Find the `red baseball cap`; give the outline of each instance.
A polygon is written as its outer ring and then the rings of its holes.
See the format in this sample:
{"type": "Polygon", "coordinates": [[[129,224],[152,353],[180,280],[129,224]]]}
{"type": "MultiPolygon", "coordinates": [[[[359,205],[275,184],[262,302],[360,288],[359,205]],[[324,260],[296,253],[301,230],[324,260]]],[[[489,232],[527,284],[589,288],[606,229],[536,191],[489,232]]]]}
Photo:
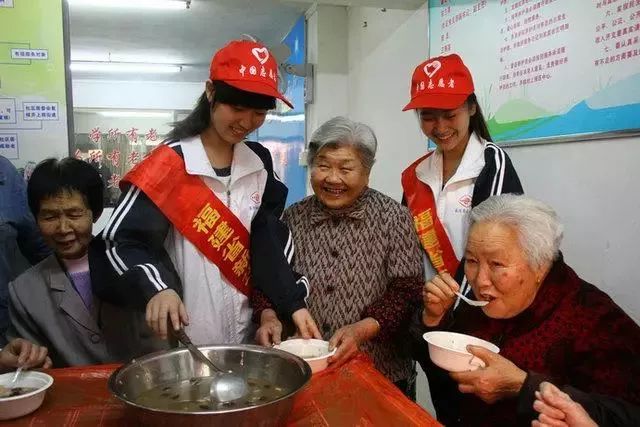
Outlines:
{"type": "Polygon", "coordinates": [[[475,90],[471,73],[457,54],[450,55],[431,58],[417,66],[413,74],[411,84],[411,101],[404,107],[403,111],[420,108],[453,109],[460,107],[475,90]]]}
{"type": "Polygon", "coordinates": [[[232,41],[216,52],[212,59],[210,67],[210,79],[222,81],[238,89],[277,98],[281,100],[291,108],[294,108],[292,103],[283,96],[278,90],[278,64],[266,47],[256,42],[245,40],[232,41]]]}

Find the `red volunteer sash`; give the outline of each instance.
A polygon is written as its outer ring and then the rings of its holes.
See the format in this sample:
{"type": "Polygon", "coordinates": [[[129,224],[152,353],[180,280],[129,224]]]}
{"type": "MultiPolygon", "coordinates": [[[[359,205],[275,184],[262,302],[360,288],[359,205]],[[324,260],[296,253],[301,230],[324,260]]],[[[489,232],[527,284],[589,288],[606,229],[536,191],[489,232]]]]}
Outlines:
{"type": "Polygon", "coordinates": [[[187,174],[184,161],[175,151],[166,145],[159,145],[145,160],[134,167],[121,181],[130,183],[141,189],[163,213],[180,233],[211,261],[218,267],[227,280],[239,291],[249,297],[250,290],[249,279],[250,275],[249,256],[249,232],[241,222],[225,204],[221,202],[199,177],[187,174]]]}
{"type": "Polygon", "coordinates": [[[422,157],[409,166],[402,174],[401,180],[406,202],[414,220],[414,224],[422,246],[438,273],[445,271],[454,276],[460,263],[457,258],[444,228],[437,214],[433,193],[430,187],[418,179],[416,175],[416,168],[423,160],[430,156],[433,152],[422,157]]]}

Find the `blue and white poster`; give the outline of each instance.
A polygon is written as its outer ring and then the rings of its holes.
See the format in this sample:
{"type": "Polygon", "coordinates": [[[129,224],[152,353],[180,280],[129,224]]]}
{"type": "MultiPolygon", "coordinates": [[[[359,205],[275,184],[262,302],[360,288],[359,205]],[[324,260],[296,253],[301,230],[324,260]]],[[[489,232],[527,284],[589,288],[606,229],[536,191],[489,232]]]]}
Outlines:
{"type": "Polygon", "coordinates": [[[477,94],[494,140],[504,142],[523,142],[542,139],[562,140],[602,133],[640,131],[640,0],[429,0],[430,57],[457,52],[472,72],[477,94]]]}

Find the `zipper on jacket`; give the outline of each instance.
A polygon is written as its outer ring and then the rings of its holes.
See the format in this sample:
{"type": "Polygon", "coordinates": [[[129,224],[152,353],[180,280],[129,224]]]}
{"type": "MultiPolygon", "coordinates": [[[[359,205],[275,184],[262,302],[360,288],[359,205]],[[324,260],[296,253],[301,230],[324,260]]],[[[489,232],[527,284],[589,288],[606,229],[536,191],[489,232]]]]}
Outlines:
{"type": "Polygon", "coordinates": [[[227,189],[226,196],[227,194],[227,203],[226,203],[228,208],[230,208],[231,197],[229,196],[231,196],[230,189],[227,189]]]}

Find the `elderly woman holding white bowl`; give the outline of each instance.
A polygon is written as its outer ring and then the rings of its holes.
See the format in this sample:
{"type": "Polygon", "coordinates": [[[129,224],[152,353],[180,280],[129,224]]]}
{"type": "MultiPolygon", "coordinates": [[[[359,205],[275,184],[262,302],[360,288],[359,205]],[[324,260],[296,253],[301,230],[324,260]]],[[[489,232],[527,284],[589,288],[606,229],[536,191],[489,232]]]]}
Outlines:
{"type": "Polygon", "coordinates": [[[499,355],[481,347],[469,346],[467,350],[487,365],[474,371],[451,373],[443,378],[443,370],[433,365],[426,354],[424,341],[419,348],[423,351],[418,357],[430,379],[431,391],[439,420],[448,426],[504,426],[529,425],[538,416],[532,408],[536,390],[542,381],[550,381],[564,389],[570,386],[588,393],[601,393],[637,404],[640,400],[640,327],[602,291],[581,279],[564,261],[559,249],[562,237],[562,228],[554,211],[543,203],[523,196],[503,195],[491,197],[473,209],[470,216],[470,230],[465,252],[464,272],[477,299],[489,302],[481,308],[466,305],[453,312],[452,308],[460,285],[448,275],[440,275],[428,282],[423,291],[422,330],[442,330],[467,334],[492,342],[500,348],[499,355]]]}
{"type": "MultiPolygon", "coordinates": [[[[308,279],[311,288],[308,303],[309,310],[317,322],[323,336],[337,352],[329,361],[334,367],[344,363],[360,349],[372,358],[376,367],[410,397],[414,394],[415,367],[409,354],[398,345],[400,334],[406,335],[412,313],[420,303],[420,295],[423,284],[423,262],[418,240],[409,211],[397,202],[368,186],[370,172],[375,160],[377,141],[373,131],[367,126],[344,117],[336,117],[321,125],[310,138],[308,162],[314,194],[291,206],[284,213],[283,220],[291,230],[295,247],[294,269],[308,279]]],[[[256,313],[261,312],[257,341],[264,345],[280,342],[281,325],[272,310],[264,310],[254,305],[256,313]]]]}

